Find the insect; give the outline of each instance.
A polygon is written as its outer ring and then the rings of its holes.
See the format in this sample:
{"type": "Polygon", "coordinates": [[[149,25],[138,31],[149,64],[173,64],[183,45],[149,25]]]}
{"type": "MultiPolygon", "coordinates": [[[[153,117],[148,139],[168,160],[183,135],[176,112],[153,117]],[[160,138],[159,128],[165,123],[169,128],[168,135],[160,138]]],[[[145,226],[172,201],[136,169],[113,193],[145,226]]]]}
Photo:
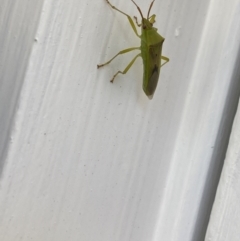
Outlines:
{"type": "Polygon", "coordinates": [[[121,13],[127,17],[132,28],[135,34],[140,38],[141,42],[141,47],[133,47],[125,49],[119,52],[112,58],[108,61],[106,63],[97,65],[97,69],[98,68],[102,67],[108,64],[119,55],[127,53],[134,50],[140,50],[140,53],[136,55],[126,67],[123,71],[119,71],[115,74],[111,80],[112,83],[118,74],[126,74],[133,64],[138,57],[142,57],[144,69],[143,78],[143,89],[148,98],[152,100],[158,81],[160,72],[160,68],[169,61],[169,58],[162,56],[162,46],[165,39],[157,32],[157,28],[154,28],[153,25],[155,22],[156,15],[154,14],[150,16],[150,11],[152,7],[155,0],[152,1],[148,11],[147,18],[144,18],[140,8],[133,0],[131,0],[136,6],[140,14],[142,19],[140,25],[138,22],[136,17],[134,17],[137,26],[141,27],[141,35],[138,34],[136,27],[132,18],[127,14],[123,12],[114,6],[107,0],[105,1],[115,10],[121,13]],[[161,60],[166,61],[163,63],[161,63],[161,60]]]}

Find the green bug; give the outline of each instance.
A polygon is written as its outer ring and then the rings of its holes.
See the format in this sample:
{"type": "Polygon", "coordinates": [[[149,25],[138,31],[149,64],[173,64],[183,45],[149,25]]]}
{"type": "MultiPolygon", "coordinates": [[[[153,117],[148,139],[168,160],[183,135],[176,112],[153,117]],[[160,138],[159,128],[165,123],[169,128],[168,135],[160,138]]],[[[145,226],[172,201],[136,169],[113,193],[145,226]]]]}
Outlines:
{"type": "Polygon", "coordinates": [[[141,35],[138,34],[137,30],[132,18],[127,14],[118,9],[114,6],[107,0],[106,1],[112,8],[121,13],[125,15],[128,19],[132,28],[135,33],[141,40],[141,47],[136,47],[128,48],[121,51],[117,54],[110,60],[103,64],[97,65],[98,68],[102,67],[108,64],[115,58],[119,55],[135,50],[140,50],[141,52],[135,56],[123,71],[119,71],[115,74],[111,80],[112,83],[118,74],[126,74],[133,64],[137,58],[141,56],[143,60],[144,69],[143,80],[143,89],[148,98],[152,99],[154,93],[157,86],[158,81],[160,72],[160,68],[169,61],[169,58],[162,56],[162,46],[165,39],[159,34],[158,35],[157,29],[153,27],[155,20],[156,15],[148,16],[150,15],[150,11],[155,0],[152,1],[149,8],[147,18],[144,18],[140,8],[133,0],[131,0],[136,6],[142,18],[141,24],[138,23],[136,17],[134,17],[137,25],[141,28],[141,35]],[[165,61],[162,65],[161,60],[165,61]]]}

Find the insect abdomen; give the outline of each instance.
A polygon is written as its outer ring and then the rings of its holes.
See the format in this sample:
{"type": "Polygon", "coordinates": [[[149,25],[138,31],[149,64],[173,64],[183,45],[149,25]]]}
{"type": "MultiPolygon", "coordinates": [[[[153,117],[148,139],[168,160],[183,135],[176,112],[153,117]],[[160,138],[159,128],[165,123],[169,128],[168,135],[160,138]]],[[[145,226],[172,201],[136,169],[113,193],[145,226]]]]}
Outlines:
{"type": "Polygon", "coordinates": [[[162,43],[158,43],[154,45],[147,46],[145,42],[142,42],[141,48],[141,52],[143,60],[144,69],[143,78],[143,89],[145,93],[150,99],[152,98],[157,86],[159,76],[160,72],[161,61],[161,57],[162,43]]]}

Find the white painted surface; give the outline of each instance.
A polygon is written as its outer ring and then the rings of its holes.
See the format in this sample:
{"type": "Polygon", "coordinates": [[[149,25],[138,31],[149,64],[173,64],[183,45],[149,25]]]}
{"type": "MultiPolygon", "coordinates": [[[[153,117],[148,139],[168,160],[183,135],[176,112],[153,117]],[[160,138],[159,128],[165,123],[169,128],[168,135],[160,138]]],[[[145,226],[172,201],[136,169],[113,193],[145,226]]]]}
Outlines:
{"type": "Polygon", "coordinates": [[[4,167],[3,161],[6,157],[10,136],[12,131],[13,119],[19,104],[18,101],[19,96],[25,76],[30,54],[36,31],[42,6],[42,0],[26,1],[18,1],[0,0],[0,177],[4,167]]]}
{"type": "MultiPolygon", "coordinates": [[[[203,240],[224,156],[220,153],[225,147],[229,136],[225,125],[231,125],[231,117],[235,108],[225,108],[234,103],[239,93],[239,84],[235,78],[240,32],[239,0],[201,1],[194,0],[176,1],[158,1],[153,5],[152,13],[157,13],[157,26],[161,34],[166,38],[163,48],[163,54],[169,57],[170,61],[161,71],[160,81],[153,100],[149,101],[141,89],[142,73],[142,64],[139,60],[127,75],[118,77],[113,85],[108,82],[116,71],[123,68],[131,58],[131,54],[117,59],[109,66],[97,71],[96,64],[108,59],[121,49],[139,44],[125,17],[110,8],[104,1],[48,0],[44,4],[26,73],[12,132],[1,181],[0,208],[0,240],[40,240],[125,241],[168,240],[178,241],[203,240]]],[[[129,1],[111,2],[131,15],[137,15],[136,7],[129,1]]],[[[138,0],[138,3],[146,14],[150,2],[138,0]]]]}
{"type": "Polygon", "coordinates": [[[240,237],[240,188],[239,190],[240,182],[240,117],[240,105],[239,105],[237,114],[236,114],[226,157],[224,164],[223,170],[221,176],[219,185],[212,212],[211,217],[206,236],[205,240],[208,241],[226,241],[224,240],[238,241],[240,237]]]}

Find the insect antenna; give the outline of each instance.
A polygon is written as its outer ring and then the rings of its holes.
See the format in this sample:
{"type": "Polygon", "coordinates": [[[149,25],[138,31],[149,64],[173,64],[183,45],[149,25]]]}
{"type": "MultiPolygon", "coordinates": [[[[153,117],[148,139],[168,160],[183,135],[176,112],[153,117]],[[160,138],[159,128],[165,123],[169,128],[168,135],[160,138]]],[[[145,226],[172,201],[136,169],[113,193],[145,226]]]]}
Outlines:
{"type": "Polygon", "coordinates": [[[153,0],[150,5],[147,16],[147,19],[149,19],[150,11],[152,7],[155,0],[153,0]]]}
{"type": "Polygon", "coordinates": [[[138,10],[139,11],[142,18],[143,21],[143,15],[140,8],[139,7],[133,0],[131,0],[136,6],[138,10]]]}

